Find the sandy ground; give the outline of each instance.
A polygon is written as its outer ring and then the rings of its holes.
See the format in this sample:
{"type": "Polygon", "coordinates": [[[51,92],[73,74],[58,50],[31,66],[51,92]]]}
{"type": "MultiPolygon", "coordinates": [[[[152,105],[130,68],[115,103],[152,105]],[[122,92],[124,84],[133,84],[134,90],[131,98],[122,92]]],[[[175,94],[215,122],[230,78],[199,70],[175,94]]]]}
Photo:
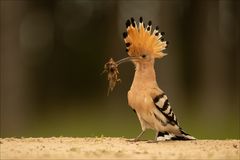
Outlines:
{"type": "Polygon", "coordinates": [[[1,159],[240,159],[240,140],[206,140],[184,141],[167,141],[155,143],[150,143],[146,141],[130,142],[124,138],[111,138],[107,137],[95,138],[82,138],[60,137],[53,137],[51,138],[0,138],[0,153],[1,159]]]}

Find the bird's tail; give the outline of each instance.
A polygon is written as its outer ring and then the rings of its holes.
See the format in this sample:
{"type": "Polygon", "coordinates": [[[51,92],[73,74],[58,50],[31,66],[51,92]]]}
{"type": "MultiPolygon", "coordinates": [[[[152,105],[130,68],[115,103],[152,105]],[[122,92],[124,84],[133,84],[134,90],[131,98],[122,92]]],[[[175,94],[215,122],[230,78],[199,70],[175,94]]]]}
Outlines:
{"type": "Polygon", "coordinates": [[[181,129],[181,134],[177,135],[171,133],[165,132],[158,132],[157,139],[157,141],[161,141],[172,140],[196,140],[196,138],[186,133],[181,129]]]}

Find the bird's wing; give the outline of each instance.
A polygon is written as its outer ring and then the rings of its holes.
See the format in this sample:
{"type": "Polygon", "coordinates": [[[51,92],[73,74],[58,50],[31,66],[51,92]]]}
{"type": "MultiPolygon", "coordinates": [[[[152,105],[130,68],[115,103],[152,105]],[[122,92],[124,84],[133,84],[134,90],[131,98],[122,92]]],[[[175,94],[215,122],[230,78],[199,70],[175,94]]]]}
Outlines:
{"type": "Polygon", "coordinates": [[[158,119],[166,123],[167,124],[177,125],[178,127],[178,122],[176,116],[173,111],[170,105],[168,98],[164,93],[161,93],[153,97],[153,101],[156,109],[155,112],[160,112],[161,114],[156,113],[156,118],[160,118],[158,119]]]}
{"type": "Polygon", "coordinates": [[[157,120],[159,120],[163,126],[166,126],[165,131],[166,132],[159,131],[157,137],[158,140],[192,140],[196,139],[183,131],[181,127],[179,125],[175,114],[174,114],[167,97],[162,91],[162,93],[154,94],[156,95],[152,98],[155,106],[154,110],[154,114],[157,120]]]}

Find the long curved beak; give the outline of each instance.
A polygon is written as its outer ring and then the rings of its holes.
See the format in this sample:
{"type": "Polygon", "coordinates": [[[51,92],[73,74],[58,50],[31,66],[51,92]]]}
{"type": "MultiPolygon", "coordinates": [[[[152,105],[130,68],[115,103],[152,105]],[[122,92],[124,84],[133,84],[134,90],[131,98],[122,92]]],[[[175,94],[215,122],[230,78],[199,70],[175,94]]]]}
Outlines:
{"type": "Polygon", "coordinates": [[[121,59],[116,62],[117,65],[119,65],[123,63],[132,61],[136,60],[140,60],[139,59],[138,57],[127,57],[122,59],[121,59]]]}

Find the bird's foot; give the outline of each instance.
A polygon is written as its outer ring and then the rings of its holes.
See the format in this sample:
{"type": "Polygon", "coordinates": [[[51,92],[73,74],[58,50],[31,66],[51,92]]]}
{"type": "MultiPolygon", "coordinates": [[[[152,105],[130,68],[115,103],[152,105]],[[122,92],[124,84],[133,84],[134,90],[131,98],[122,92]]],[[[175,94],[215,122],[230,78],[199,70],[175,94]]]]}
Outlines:
{"type": "Polygon", "coordinates": [[[137,142],[141,140],[136,138],[134,139],[129,139],[126,141],[131,142],[137,142]]]}
{"type": "Polygon", "coordinates": [[[148,140],[147,143],[158,143],[158,141],[156,140],[148,140]]]}
{"type": "Polygon", "coordinates": [[[126,141],[132,142],[136,142],[140,141],[140,137],[144,134],[145,130],[144,130],[134,139],[128,140],[126,141]]]}

